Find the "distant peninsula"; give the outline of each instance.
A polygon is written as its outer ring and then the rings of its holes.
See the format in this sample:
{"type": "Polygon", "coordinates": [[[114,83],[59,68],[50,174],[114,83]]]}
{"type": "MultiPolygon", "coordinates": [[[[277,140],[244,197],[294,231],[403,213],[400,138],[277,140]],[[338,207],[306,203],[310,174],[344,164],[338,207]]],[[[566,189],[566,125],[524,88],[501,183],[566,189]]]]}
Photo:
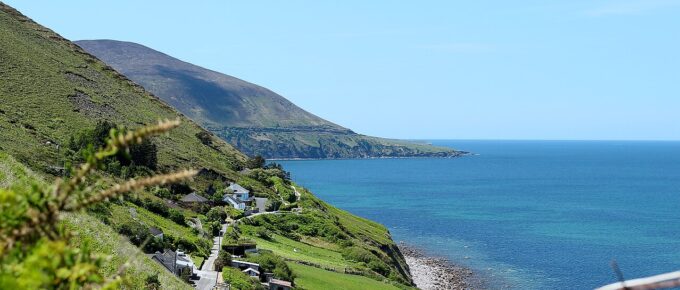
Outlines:
{"type": "Polygon", "coordinates": [[[278,94],[262,87],[225,74],[206,69],[180,60],[137,43],[109,40],[82,40],[75,43],[133,81],[139,84],[214,134],[228,142],[249,156],[259,155],[268,159],[322,159],[367,158],[432,157],[457,157],[465,152],[418,142],[388,139],[363,135],[321,118],[302,109],[278,94]]]}

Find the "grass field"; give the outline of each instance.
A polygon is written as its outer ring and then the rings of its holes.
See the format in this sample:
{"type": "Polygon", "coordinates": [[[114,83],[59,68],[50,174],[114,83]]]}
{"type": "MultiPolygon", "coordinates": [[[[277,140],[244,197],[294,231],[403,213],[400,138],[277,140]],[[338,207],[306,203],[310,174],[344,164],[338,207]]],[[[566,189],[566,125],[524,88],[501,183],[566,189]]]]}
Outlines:
{"type": "Polygon", "coordinates": [[[276,254],[287,259],[302,261],[306,261],[342,271],[344,268],[351,267],[351,264],[344,260],[340,253],[326,249],[312,246],[307,244],[289,239],[279,235],[274,234],[270,240],[266,240],[252,236],[247,236],[257,242],[258,248],[270,250],[276,254]]]}
{"type": "Polygon", "coordinates": [[[336,289],[351,290],[351,289],[394,290],[401,289],[393,285],[385,283],[361,276],[338,273],[325,270],[309,266],[299,264],[291,262],[289,265],[293,270],[296,276],[295,282],[297,286],[309,290],[314,290],[319,289],[332,290],[336,289]]]}

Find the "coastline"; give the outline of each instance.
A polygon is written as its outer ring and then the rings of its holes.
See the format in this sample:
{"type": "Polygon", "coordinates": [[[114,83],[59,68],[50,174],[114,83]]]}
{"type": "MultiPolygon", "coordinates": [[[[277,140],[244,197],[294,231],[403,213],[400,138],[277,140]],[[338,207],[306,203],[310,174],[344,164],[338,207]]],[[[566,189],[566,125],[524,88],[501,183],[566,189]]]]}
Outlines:
{"type": "Polygon", "coordinates": [[[402,242],[398,242],[398,246],[408,264],[413,281],[418,289],[427,290],[454,289],[480,289],[484,288],[482,282],[476,274],[468,268],[454,264],[445,258],[429,256],[422,250],[402,242]]]}

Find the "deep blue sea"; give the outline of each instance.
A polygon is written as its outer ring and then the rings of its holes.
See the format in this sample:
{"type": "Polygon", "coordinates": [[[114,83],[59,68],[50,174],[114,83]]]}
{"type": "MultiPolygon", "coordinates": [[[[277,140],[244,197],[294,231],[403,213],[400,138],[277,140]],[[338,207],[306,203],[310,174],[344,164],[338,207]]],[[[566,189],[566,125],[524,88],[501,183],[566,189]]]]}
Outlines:
{"type": "Polygon", "coordinates": [[[680,142],[576,141],[431,141],[436,145],[448,146],[478,154],[455,159],[384,159],[297,161],[279,161],[292,173],[294,180],[333,205],[386,225],[396,241],[403,241],[425,249],[429,254],[442,256],[473,269],[493,288],[507,287],[519,289],[589,289],[613,282],[616,278],[610,266],[611,259],[616,259],[625,277],[631,278],[680,270],[680,142]]]}

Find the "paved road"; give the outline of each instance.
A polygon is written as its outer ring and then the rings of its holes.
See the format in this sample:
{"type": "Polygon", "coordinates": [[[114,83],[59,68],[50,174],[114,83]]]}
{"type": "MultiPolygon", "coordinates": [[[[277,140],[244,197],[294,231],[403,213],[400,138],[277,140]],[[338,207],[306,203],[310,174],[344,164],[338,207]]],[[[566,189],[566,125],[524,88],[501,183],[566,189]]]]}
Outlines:
{"type": "MultiPolygon", "coordinates": [[[[221,246],[220,244],[221,240],[221,236],[213,237],[213,245],[210,256],[205,260],[201,269],[196,271],[196,273],[200,278],[196,283],[196,289],[203,290],[211,290],[216,283],[218,272],[213,270],[216,259],[218,257],[221,246]]],[[[222,233],[226,232],[228,225],[226,223],[222,225],[222,233]]]]}

